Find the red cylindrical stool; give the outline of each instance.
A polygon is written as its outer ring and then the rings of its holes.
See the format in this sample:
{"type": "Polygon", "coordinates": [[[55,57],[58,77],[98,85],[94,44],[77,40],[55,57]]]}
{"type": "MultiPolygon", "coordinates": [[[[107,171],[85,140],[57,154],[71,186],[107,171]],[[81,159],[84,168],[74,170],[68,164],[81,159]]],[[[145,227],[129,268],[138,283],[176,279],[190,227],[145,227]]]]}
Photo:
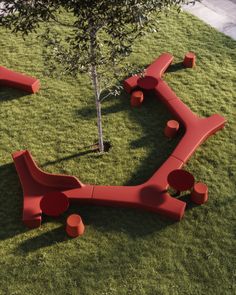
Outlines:
{"type": "Polygon", "coordinates": [[[191,200],[195,203],[200,205],[205,203],[208,199],[208,188],[206,184],[200,182],[195,184],[191,193],[191,200]]]}
{"type": "Polygon", "coordinates": [[[183,65],[187,68],[193,68],[195,66],[196,62],[196,55],[192,52],[188,52],[185,56],[183,63],[183,65]]]}
{"type": "Polygon", "coordinates": [[[179,124],[178,121],[174,120],[169,120],[166,125],[164,132],[165,136],[171,138],[172,138],[176,135],[179,128],[179,124]]]}
{"type": "Polygon", "coordinates": [[[140,107],[144,99],[144,96],[142,91],[134,91],[131,95],[131,100],[130,102],[132,107],[140,107]]]}
{"type": "Polygon", "coordinates": [[[66,231],[69,236],[74,238],[79,236],[83,234],[85,229],[83,222],[80,216],[81,215],[76,214],[72,214],[67,218],[66,227],[66,231]]]}

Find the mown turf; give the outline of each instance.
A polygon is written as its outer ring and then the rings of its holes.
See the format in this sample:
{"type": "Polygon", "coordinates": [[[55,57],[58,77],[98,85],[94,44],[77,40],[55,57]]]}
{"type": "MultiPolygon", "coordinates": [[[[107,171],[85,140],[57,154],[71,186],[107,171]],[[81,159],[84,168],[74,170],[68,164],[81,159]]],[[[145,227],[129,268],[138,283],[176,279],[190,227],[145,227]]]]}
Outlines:
{"type": "Polygon", "coordinates": [[[165,78],[179,96],[193,111],[202,116],[220,113],[228,119],[227,127],[218,133],[201,146],[185,167],[194,174],[197,180],[205,181],[209,187],[209,203],[200,207],[188,206],[184,219],[178,223],[173,223],[150,213],[129,209],[81,206],[70,208],[70,212],[78,212],[83,218],[86,228],[85,235],[77,239],[68,239],[63,228],[68,212],[58,220],[45,218],[41,228],[29,231],[21,224],[22,191],[11,158],[11,152],[22,149],[29,149],[41,167],[49,172],[67,173],[77,176],[85,183],[108,184],[137,184],[147,179],[168,156],[180,138],[170,142],[163,137],[163,128],[167,119],[172,117],[163,106],[151,98],[146,100],[141,109],[130,110],[128,96],[123,93],[119,98],[111,98],[103,103],[103,122],[105,138],[112,142],[112,150],[102,156],[91,152],[90,145],[96,140],[97,130],[92,88],[87,76],[80,76],[78,80],[68,78],[57,80],[44,75],[41,54],[41,44],[34,36],[25,41],[1,29],[0,47],[1,51],[1,65],[36,76],[41,79],[42,87],[37,95],[26,95],[20,91],[4,88],[0,89],[0,273],[0,294],[30,295],[39,294],[119,295],[192,294],[235,294],[235,221],[236,175],[235,150],[236,134],[235,130],[236,84],[236,42],[209,27],[190,15],[171,13],[168,17],[160,16],[159,33],[147,35],[142,41],[136,42],[131,60],[135,68],[145,66],[161,53],[167,51],[174,54],[175,60],[165,78]],[[197,52],[197,65],[195,69],[183,69],[180,64],[185,53],[190,50],[197,52]]]}

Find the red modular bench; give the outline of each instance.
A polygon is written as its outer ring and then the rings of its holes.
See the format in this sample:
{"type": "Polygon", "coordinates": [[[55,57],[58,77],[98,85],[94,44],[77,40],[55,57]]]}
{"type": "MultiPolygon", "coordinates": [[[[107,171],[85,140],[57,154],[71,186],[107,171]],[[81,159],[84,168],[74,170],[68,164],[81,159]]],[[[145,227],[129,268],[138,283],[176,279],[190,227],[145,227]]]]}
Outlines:
{"type": "Polygon", "coordinates": [[[166,192],[167,186],[167,176],[173,169],[182,167],[183,163],[171,157],[167,160],[155,174],[154,179],[147,182],[141,185],[135,186],[105,186],[87,185],[83,184],[73,176],[67,176],[50,174],[46,173],[39,169],[28,151],[21,151],[13,154],[13,159],[22,185],[24,197],[23,212],[23,221],[29,228],[38,227],[41,223],[42,210],[40,204],[41,200],[50,193],[61,192],[67,197],[70,202],[76,201],[85,202],[93,204],[134,207],[139,207],[162,214],[174,220],[180,220],[184,213],[185,203],[177,199],[173,198],[166,192]],[[157,177],[158,182],[154,181],[157,177]]]}
{"type": "Polygon", "coordinates": [[[71,202],[76,201],[86,203],[101,205],[121,206],[141,208],[152,211],[165,216],[173,220],[180,220],[184,214],[186,203],[178,199],[173,198],[167,193],[168,183],[168,176],[173,170],[180,169],[194,152],[200,144],[217,131],[225,126],[226,120],[219,115],[214,115],[208,118],[199,118],[181,101],[166,83],[161,79],[164,72],[171,63],[173,59],[172,55],[165,53],[155,60],[153,64],[146,69],[146,76],[142,78],[134,76],[124,81],[124,86],[127,92],[130,93],[137,89],[151,90],[155,92],[157,99],[160,99],[167,107],[173,115],[185,128],[185,133],[182,139],[169,157],[147,182],[136,186],[102,186],[82,184],[78,179],[72,176],[56,175],[46,173],[39,169],[28,151],[21,151],[13,154],[13,158],[23,189],[24,198],[23,215],[23,221],[29,227],[37,227],[41,224],[42,212],[40,205],[41,200],[51,192],[61,192],[71,202]]]}
{"type": "Polygon", "coordinates": [[[39,90],[40,86],[40,81],[37,79],[30,77],[27,76],[20,73],[15,72],[6,68],[2,66],[0,66],[0,85],[17,88],[21,89],[27,92],[34,93],[35,93],[39,90]]]}

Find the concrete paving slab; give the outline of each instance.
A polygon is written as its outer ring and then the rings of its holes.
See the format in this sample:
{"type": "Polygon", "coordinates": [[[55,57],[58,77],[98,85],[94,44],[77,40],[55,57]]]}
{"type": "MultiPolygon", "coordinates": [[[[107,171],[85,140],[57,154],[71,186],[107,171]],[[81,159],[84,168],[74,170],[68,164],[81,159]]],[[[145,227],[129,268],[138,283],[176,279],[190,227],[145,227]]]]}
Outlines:
{"type": "Polygon", "coordinates": [[[196,16],[205,22],[218,30],[226,35],[227,35],[236,40],[236,0],[201,0],[203,1],[194,5],[187,5],[183,6],[184,10],[196,16]]]}

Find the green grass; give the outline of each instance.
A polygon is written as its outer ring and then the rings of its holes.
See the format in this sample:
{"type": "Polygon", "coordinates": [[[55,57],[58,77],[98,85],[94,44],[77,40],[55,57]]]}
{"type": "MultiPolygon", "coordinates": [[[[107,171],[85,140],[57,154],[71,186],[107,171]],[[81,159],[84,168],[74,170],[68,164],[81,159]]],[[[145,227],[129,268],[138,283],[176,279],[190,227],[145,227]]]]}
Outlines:
{"type": "Polygon", "coordinates": [[[118,98],[111,98],[103,103],[103,122],[105,138],[112,142],[112,150],[102,156],[91,152],[89,147],[96,139],[97,134],[93,92],[87,76],[80,76],[78,80],[68,78],[61,80],[52,79],[44,75],[41,46],[35,37],[23,40],[0,28],[1,65],[36,76],[41,80],[42,88],[37,95],[25,95],[20,91],[4,88],[0,90],[0,294],[30,295],[39,294],[119,295],[124,294],[146,295],[235,294],[235,225],[236,173],[235,152],[236,134],[235,130],[236,104],[236,42],[209,27],[190,15],[171,13],[168,18],[160,16],[159,33],[149,35],[135,44],[133,53],[130,59],[137,69],[148,64],[161,53],[167,51],[174,54],[175,60],[165,78],[180,98],[195,112],[201,116],[207,116],[219,112],[229,120],[227,126],[201,146],[185,167],[194,174],[196,179],[207,183],[209,187],[209,202],[203,206],[188,208],[184,219],[178,223],[173,223],[151,213],[128,209],[89,206],[73,207],[68,211],[80,213],[86,226],[86,232],[81,238],[69,239],[65,234],[64,225],[68,212],[58,220],[45,218],[42,227],[29,231],[21,223],[22,191],[11,158],[11,152],[22,149],[29,149],[41,167],[49,172],[70,174],[78,177],[86,183],[123,185],[140,183],[150,177],[155,170],[169,155],[179,139],[168,141],[162,136],[165,123],[171,116],[164,106],[150,98],[141,109],[130,109],[128,96],[123,94],[118,98]],[[197,53],[197,67],[193,69],[184,69],[178,66],[189,49],[197,53]]]}

